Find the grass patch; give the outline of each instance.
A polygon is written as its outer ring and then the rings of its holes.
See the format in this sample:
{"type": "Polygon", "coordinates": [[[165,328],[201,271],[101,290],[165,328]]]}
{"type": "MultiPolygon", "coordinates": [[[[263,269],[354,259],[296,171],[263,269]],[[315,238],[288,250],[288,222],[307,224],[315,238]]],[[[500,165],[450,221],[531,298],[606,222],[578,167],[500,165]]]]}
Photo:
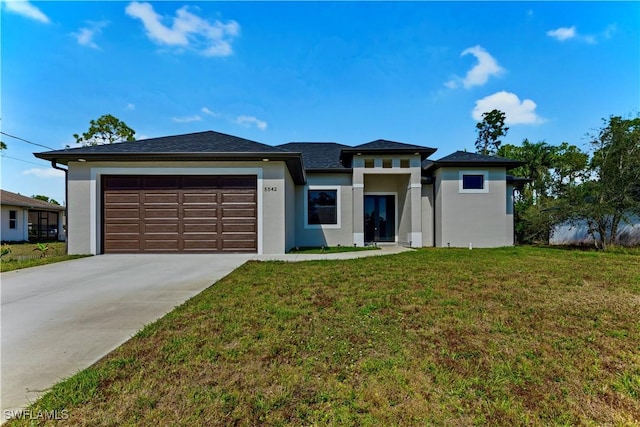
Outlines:
{"type": "MultiPolygon", "coordinates": [[[[640,291],[640,257],[633,255],[520,247],[499,249],[424,249],[391,256],[339,261],[286,262],[250,262],[156,322],[143,328],[136,336],[85,371],[59,384],[34,404],[31,411],[68,410],[70,425],[363,425],[502,425],[506,426],[587,425],[637,425],[640,415],[640,291]]],[[[28,420],[13,420],[8,426],[29,425],[28,420]]]]}
{"type": "Polygon", "coordinates": [[[298,254],[327,254],[332,253],[353,252],[358,251],[379,250],[380,248],[376,246],[326,246],[328,247],[322,246],[324,247],[297,247],[290,250],[289,253],[298,254]]]}
{"type": "Polygon", "coordinates": [[[11,248],[11,252],[1,258],[0,265],[0,272],[4,272],[65,261],[86,257],[91,255],[67,255],[65,242],[52,242],[46,244],[47,249],[44,257],[41,251],[37,249],[38,245],[35,243],[18,243],[6,245],[11,248]]]}

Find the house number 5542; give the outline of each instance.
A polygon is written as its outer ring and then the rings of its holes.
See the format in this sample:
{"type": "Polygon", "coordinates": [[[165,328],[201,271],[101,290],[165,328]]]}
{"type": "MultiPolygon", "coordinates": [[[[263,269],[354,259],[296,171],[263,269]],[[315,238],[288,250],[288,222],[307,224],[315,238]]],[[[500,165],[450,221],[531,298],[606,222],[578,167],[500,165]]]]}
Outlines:
{"type": "Polygon", "coordinates": [[[264,192],[273,192],[277,191],[277,187],[264,187],[264,192]]]}

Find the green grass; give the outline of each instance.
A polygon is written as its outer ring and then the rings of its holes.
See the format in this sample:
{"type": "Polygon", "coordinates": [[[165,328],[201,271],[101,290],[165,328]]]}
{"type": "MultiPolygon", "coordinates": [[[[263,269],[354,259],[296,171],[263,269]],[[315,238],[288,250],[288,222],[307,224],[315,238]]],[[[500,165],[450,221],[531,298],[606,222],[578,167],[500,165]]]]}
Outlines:
{"type": "Polygon", "coordinates": [[[17,243],[8,245],[12,252],[2,257],[0,264],[0,272],[4,272],[65,261],[81,258],[90,255],[67,255],[65,242],[52,242],[46,244],[49,248],[46,253],[46,256],[41,257],[41,251],[36,250],[38,244],[34,243],[17,243]]]}
{"type": "MultiPolygon", "coordinates": [[[[59,384],[35,403],[32,410],[68,410],[67,424],[92,426],[221,425],[316,425],[378,426],[382,425],[631,426],[640,423],[640,258],[636,255],[519,247],[499,249],[426,249],[389,256],[340,261],[317,261],[300,263],[250,262],[137,334],[132,339],[89,368],[59,384]]],[[[29,425],[28,421],[15,420],[7,425],[29,425]]]]}
{"type": "Polygon", "coordinates": [[[375,250],[379,250],[379,247],[373,246],[327,246],[325,247],[297,247],[290,250],[289,253],[298,254],[325,254],[336,253],[349,252],[360,251],[375,250]]]}

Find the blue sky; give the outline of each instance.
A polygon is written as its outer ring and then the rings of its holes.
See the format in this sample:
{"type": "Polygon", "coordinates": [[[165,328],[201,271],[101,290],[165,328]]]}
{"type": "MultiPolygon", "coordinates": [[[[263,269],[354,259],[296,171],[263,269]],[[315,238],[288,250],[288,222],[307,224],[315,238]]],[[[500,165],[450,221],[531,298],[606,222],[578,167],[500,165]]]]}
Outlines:
{"type": "MultiPolygon", "coordinates": [[[[137,139],[210,130],[214,130],[273,145],[294,141],[329,141],[355,145],[380,138],[438,148],[435,159],[459,150],[474,151],[475,127],[483,112],[497,107],[506,113],[509,132],[504,143],[519,144],[524,138],[556,144],[566,141],[584,147],[587,133],[600,127],[604,116],[636,114],[640,106],[640,2],[237,2],[3,1],[1,7],[1,132],[57,149],[76,145],[72,134],[87,131],[90,120],[108,113],[120,118],[136,131],[137,139]]],[[[31,154],[45,149],[2,135],[9,148],[2,159],[2,188],[25,195],[42,194],[64,201],[64,177],[31,154]]]]}

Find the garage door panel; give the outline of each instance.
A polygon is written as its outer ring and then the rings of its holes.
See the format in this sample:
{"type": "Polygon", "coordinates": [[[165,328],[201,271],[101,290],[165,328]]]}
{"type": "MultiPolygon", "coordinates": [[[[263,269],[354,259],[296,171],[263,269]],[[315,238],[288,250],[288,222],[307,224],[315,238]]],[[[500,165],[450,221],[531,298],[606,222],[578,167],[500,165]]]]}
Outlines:
{"type": "Polygon", "coordinates": [[[218,229],[218,225],[217,221],[206,223],[189,223],[185,222],[183,225],[183,233],[217,233],[218,229]]]}
{"type": "Polygon", "coordinates": [[[105,211],[105,218],[110,219],[133,219],[138,220],[140,211],[138,207],[134,208],[107,208],[105,211]]]}
{"type": "Polygon", "coordinates": [[[105,225],[105,232],[107,235],[112,234],[131,234],[135,235],[139,234],[141,230],[139,223],[110,223],[105,225]]]}
{"type": "Polygon", "coordinates": [[[219,252],[255,252],[257,248],[257,206],[256,177],[236,176],[200,176],[118,177],[113,182],[109,176],[104,177],[103,238],[103,252],[219,252]]]}
{"type": "Polygon", "coordinates": [[[139,240],[135,239],[125,239],[109,240],[105,240],[104,247],[105,245],[105,252],[124,252],[139,251],[140,247],[139,240]]]}
{"type": "Polygon", "coordinates": [[[147,193],[143,195],[143,199],[145,204],[179,204],[179,195],[175,193],[172,194],[168,193],[147,193]]]}
{"type": "Polygon", "coordinates": [[[255,192],[245,193],[232,193],[222,192],[222,204],[233,203],[248,203],[252,204],[256,203],[256,196],[255,192]]]}
{"type": "Polygon", "coordinates": [[[227,234],[238,233],[256,233],[256,224],[247,222],[248,223],[222,223],[222,232],[227,234]]]}
{"type": "Polygon", "coordinates": [[[218,204],[218,196],[217,192],[203,192],[199,193],[185,192],[183,195],[183,202],[185,205],[190,204],[206,205],[207,204],[218,204]]]}
{"type": "Polygon", "coordinates": [[[206,251],[206,252],[217,251],[217,240],[184,240],[184,244],[183,251],[201,252],[206,251]]]}
{"type": "Polygon", "coordinates": [[[222,219],[231,218],[254,218],[256,215],[256,208],[226,207],[222,207],[222,219]]]}
{"type": "Polygon", "coordinates": [[[105,202],[108,204],[132,204],[137,206],[140,202],[140,197],[139,193],[135,192],[136,193],[109,193],[105,194],[105,202]]]}
{"type": "Polygon", "coordinates": [[[167,219],[178,220],[179,216],[179,210],[177,206],[172,208],[149,208],[145,207],[143,214],[144,214],[144,218],[149,219],[167,219]]]}
{"type": "Polygon", "coordinates": [[[222,241],[222,250],[231,252],[234,251],[240,251],[255,252],[257,248],[256,247],[255,240],[247,239],[249,240],[234,240],[226,239],[222,241]]]}
{"type": "Polygon", "coordinates": [[[178,250],[179,239],[175,238],[176,239],[168,239],[158,239],[157,240],[149,239],[145,240],[144,248],[145,250],[162,251],[170,251],[174,252],[178,250]]]}
{"type": "Polygon", "coordinates": [[[149,234],[168,233],[179,234],[179,225],[176,223],[145,223],[144,226],[144,234],[149,234]]]}
{"type": "Polygon", "coordinates": [[[190,207],[188,208],[183,208],[183,218],[192,218],[194,219],[199,218],[212,220],[217,218],[218,213],[216,208],[206,207],[208,208],[194,208],[190,207]]]}

